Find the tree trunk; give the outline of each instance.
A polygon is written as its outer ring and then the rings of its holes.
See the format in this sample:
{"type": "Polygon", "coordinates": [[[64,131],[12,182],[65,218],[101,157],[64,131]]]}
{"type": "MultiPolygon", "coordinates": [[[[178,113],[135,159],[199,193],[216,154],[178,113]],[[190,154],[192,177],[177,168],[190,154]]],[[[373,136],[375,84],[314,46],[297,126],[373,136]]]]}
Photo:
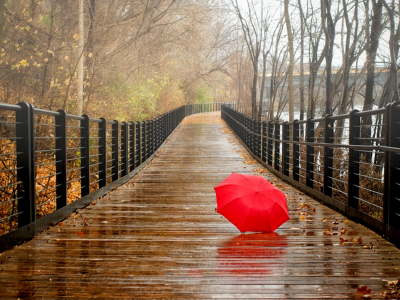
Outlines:
{"type": "Polygon", "coordinates": [[[326,100],[325,113],[328,115],[332,114],[333,95],[332,86],[332,72],[331,68],[332,68],[333,53],[335,34],[335,29],[334,24],[331,13],[331,4],[329,0],[322,0],[321,3],[322,22],[324,26],[325,35],[325,39],[327,44],[326,65],[326,100]]]}
{"type": "Polygon", "coordinates": [[[3,45],[4,34],[5,20],[5,1],[7,0],[0,0],[0,45],[3,45]]]}
{"type": "Polygon", "coordinates": [[[257,65],[256,63],[253,67],[253,72],[252,91],[251,97],[252,109],[252,118],[255,119],[256,117],[257,108],[256,104],[257,96],[257,89],[258,73],[258,59],[257,61],[257,65]]]}
{"type": "Polygon", "coordinates": [[[261,87],[260,91],[260,95],[258,115],[258,120],[262,121],[262,112],[264,93],[265,82],[266,74],[266,67],[267,57],[267,53],[263,53],[263,70],[261,87]]]}
{"type": "Polygon", "coordinates": [[[374,100],[373,94],[375,81],[374,82],[375,70],[375,63],[376,55],[379,44],[379,40],[381,33],[382,6],[381,2],[376,3],[372,2],[373,4],[373,14],[371,22],[371,27],[369,31],[370,36],[366,50],[366,57],[367,73],[365,95],[365,99],[363,109],[363,111],[372,110],[373,106],[374,100]]]}
{"type": "Polygon", "coordinates": [[[300,120],[304,120],[305,109],[304,104],[304,37],[305,39],[304,32],[304,27],[303,12],[301,4],[301,0],[298,0],[299,9],[300,9],[301,32],[300,51],[301,51],[300,56],[300,88],[299,86],[300,92],[300,120]]]}
{"type": "Polygon", "coordinates": [[[289,0],[285,0],[284,3],[285,10],[284,12],[287,31],[288,37],[288,48],[290,57],[289,60],[288,73],[288,77],[289,107],[289,122],[293,122],[294,118],[294,103],[293,82],[294,60],[293,36],[289,15],[289,0]]]}
{"type": "Polygon", "coordinates": [[[79,41],[78,52],[79,61],[78,66],[78,96],[77,115],[82,115],[83,111],[83,88],[84,66],[84,57],[83,53],[84,49],[84,5],[83,0],[79,0],[79,28],[78,37],[79,41]]]}

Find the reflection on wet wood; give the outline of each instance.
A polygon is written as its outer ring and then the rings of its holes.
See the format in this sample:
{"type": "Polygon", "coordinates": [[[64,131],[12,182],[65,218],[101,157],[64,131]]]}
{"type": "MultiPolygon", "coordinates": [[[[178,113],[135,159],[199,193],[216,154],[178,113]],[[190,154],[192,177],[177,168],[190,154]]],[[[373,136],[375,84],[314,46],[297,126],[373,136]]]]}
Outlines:
{"type": "Polygon", "coordinates": [[[188,117],[154,160],[128,183],[28,243],[0,255],[0,298],[95,298],[162,299],[209,299],[213,298],[268,299],[320,298],[335,299],[343,298],[362,299],[357,294],[357,288],[366,285],[372,292],[374,299],[381,298],[380,292],[386,289],[387,281],[400,278],[400,251],[379,236],[321,205],[266,173],[265,177],[274,183],[287,194],[292,219],[272,234],[240,234],[234,226],[215,212],[216,205],[213,188],[232,172],[253,173],[254,168],[260,174],[262,167],[245,157],[243,148],[223,125],[217,112],[188,117]]]}

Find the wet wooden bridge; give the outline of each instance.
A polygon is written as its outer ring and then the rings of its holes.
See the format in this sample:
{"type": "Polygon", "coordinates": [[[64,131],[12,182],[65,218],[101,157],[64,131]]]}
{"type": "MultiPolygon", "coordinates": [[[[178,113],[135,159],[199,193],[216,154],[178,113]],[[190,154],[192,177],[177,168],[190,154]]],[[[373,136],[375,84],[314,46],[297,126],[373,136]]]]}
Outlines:
{"type": "Polygon", "coordinates": [[[220,112],[188,116],[152,161],[130,181],[32,240],[0,255],[0,299],[37,298],[43,299],[76,298],[180,299],[363,299],[363,297],[384,298],[390,281],[400,279],[400,251],[391,244],[371,231],[351,221],[275,178],[253,160],[220,118],[220,112]],[[273,234],[241,234],[224,218],[217,214],[214,187],[232,172],[262,174],[287,194],[291,219],[273,234]]]}

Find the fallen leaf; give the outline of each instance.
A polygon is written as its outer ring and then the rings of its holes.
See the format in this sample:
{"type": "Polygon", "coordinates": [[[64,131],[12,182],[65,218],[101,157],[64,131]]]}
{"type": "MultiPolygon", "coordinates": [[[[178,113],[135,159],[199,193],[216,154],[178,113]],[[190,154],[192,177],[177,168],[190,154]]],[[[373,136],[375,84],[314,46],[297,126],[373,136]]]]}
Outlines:
{"type": "Polygon", "coordinates": [[[299,208],[309,208],[310,206],[306,203],[300,203],[299,208]]]}
{"type": "Polygon", "coordinates": [[[343,230],[340,230],[341,235],[345,234],[347,230],[344,228],[341,229],[343,230]]]}
{"type": "Polygon", "coordinates": [[[388,281],[388,285],[399,285],[400,284],[400,280],[395,280],[397,281],[388,281]]]}
{"type": "Polygon", "coordinates": [[[79,230],[78,235],[81,236],[85,235],[85,233],[81,231],[80,232],[79,230]]]}
{"type": "Polygon", "coordinates": [[[300,220],[303,220],[307,218],[303,215],[301,215],[300,218],[300,220]]]}
{"type": "Polygon", "coordinates": [[[367,286],[362,286],[361,288],[357,288],[357,294],[360,295],[367,295],[371,293],[371,289],[368,289],[367,286]]]}

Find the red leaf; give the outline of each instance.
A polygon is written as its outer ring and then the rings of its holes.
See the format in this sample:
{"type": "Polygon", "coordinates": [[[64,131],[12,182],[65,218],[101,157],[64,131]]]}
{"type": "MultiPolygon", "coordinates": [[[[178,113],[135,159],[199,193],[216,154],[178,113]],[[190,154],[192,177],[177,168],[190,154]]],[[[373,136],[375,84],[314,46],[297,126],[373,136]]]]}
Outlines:
{"type": "Polygon", "coordinates": [[[367,295],[371,293],[371,289],[368,289],[367,286],[362,286],[361,288],[357,288],[357,294],[360,295],[367,295]]]}
{"type": "Polygon", "coordinates": [[[79,230],[78,235],[81,236],[85,235],[85,233],[81,231],[80,232],[79,230]]]}

